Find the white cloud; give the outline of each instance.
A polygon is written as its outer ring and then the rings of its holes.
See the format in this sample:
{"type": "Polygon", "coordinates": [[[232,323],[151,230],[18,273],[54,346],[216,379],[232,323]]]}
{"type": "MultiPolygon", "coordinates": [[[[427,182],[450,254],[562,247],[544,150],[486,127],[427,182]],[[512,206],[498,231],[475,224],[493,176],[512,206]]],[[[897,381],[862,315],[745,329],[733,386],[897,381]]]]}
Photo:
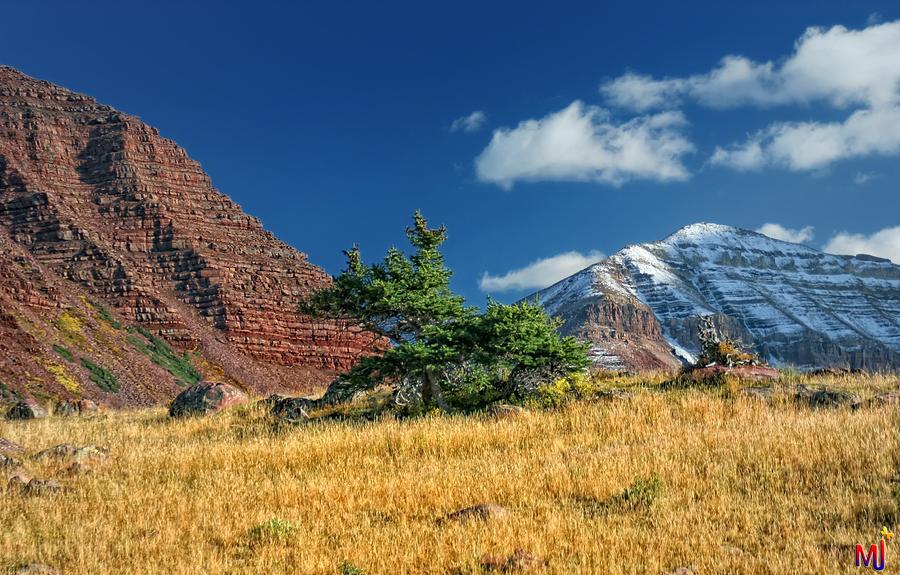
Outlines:
{"type": "Polygon", "coordinates": [[[861,30],[850,30],[842,26],[835,26],[829,29],[809,28],[795,43],[794,52],[779,64],[771,62],[755,62],[743,56],[731,55],[722,59],[717,67],[706,73],[682,78],[668,78],[660,79],[629,73],[601,85],[601,91],[614,105],[639,111],[655,108],[676,107],[685,99],[694,100],[706,106],[722,108],[746,105],[766,106],[824,101],[838,107],[861,105],[869,107],[892,106],[900,101],[900,21],[886,23],[873,23],[861,30]]]}
{"type": "Polygon", "coordinates": [[[772,238],[794,243],[804,243],[812,239],[814,235],[812,226],[807,226],[801,229],[794,229],[788,228],[776,223],[766,223],[755,231],[772,238]]]}
{"type": "Polygon", "coordinates": [[[761,169],[767,162],[766,154],[763,149],[762,142],[762,136],[758,134],[749,138],[744,143],[732,145],[728,148],[717,147],[709,161],[714,165],[725,166],[740,171],[749,171],[761,169]]]}
{"type": "Polygon", "coordinates": [[[538,260],[525,267],[510,271],[501,276],[493,276],[485,271],[479,283],[480,290],[487,292],[497,292],[514,290],[539,289],[549,286],[603,259],[605,255],[599,251],[593,250],[586,254],[575,251],[566,252],[550,257],[538,260]]]}
{"type": "Polygon", "coordinates": [[[777,123],[751,136],[744,142],[725,148],[717,147],[711,159],[711,163],[741,170],[755,170],[767,166],[778,166],[797,171],[805,171],[819,169],[839,160],[876,154],[886,155],[900,153],[900,107],[857,110],[844,121],[823,123],[812,122],[777,123]]]}
{"type": "Polygon", "coordinates": [[[836,254],[854,255],[859,254],[867,254],[889,259],[896,263],[900,263],[900,225],[878,231],[868,236],[845,232],[841,232],[832,237],[824,247],[823,251],[836,254]]]}
{"type": "Polygon", "coordinates": [[[453,121],[450,127],[450,132],[458,132],[460,131],[470,133],[480,130],[486,121],[486,115],[483,111],[477,110],[468,115],[460,117],[453,121]]]}
{"type": "Polygon", "coordinates": [[[858,185],[864,185],[869,182],[876,179],[881,175],[876,172],[857,172],[854,178],[854,182],[858,185]]]}
{"type": "Polygon", "coordinates": [[[639,117],[620,124],[614,123],[607,112],[597,107],[585,107],[581,101],[575,101],[564,109],[537,120],[525,120],[513,129],[503,128],[495,130],[491,142],[475,160],[478,178],[510,189],[516,181],[554,180],[559,181],[594,181],[617,185],[633,179],[647,179],[663,181],[686,180],[690,176],[680,158],[694,150],[693,146],[680,132],[688,124],[680,112],[667,112],[639,117]]]}
{"type": "Polygon", "coordinates": [[[627,73],[601,86],[600,90],[610,103],[616,106],[642,112],[650,109],[659,108],[675,107],[679,102],[684,85],[683,80],[673,79],[656,80],[649,76],[631,73],[627,73]]]}

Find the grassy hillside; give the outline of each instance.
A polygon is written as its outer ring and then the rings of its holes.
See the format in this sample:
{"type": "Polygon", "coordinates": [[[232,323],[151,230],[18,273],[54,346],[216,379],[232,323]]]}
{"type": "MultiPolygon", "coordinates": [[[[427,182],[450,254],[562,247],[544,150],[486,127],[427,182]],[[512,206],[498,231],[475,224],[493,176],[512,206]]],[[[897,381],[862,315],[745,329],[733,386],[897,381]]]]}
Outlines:
{"type": "MultiPolygon", "coordinates": [[[[24,496],[10,490],[0,493],[0,570],[29,562],[49,563],[69,574],[313,573],[326,574],[482,573],[485,554],[505,558],[521,548],[535,558],[532,572],[557,574],[668,573],[685,566],[697,573],[854,573],[853,545],[875,543],[880,528],[896,526],[900,493],[900,409],[809,409],[776,396],[772,405],[743,395],[736,387],[663,391],[638,385],[632,398],[579,401],[554,410],[529,412],[512,417],[473,416],[429,417],[399,421],[384,417],[375,422],[324,420],[297,427],[279,425],[254,407],[210,418],[171,422],[162,409],[0,424],[0,436],[23,444],[31,453],[64,442],[109,448],[111,458],[92,473],[66,476],[58,463],[27,463],[36,477],[56,477],[72,490],[59,495],[24,496]],[[441,521],[448,513],[485,501],[504,506],[509,516],[485,521],[441,521]]],[[[856,377],[823,381],[868,394],[900,386],[897,378],[856,377]]],[[[897,539],[889,547],[887,572],[898,572],[897,539]]]]}

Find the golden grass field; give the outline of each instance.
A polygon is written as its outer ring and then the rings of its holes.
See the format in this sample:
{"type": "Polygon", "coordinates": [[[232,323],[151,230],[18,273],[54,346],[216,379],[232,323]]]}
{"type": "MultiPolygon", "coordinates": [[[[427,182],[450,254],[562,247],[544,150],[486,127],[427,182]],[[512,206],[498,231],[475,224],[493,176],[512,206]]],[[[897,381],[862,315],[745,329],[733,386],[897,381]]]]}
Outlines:
{"type": "MultiPolygon", "coordinates": [[[[814,410],[777,400],[771,405],[728,389],[662,391],[638,384],[633,398],[577,402],[555,410],[531,411],[514,417],[432,416],[399,421],[387,416],[374,422],[323,420],[299,426],[276,425],[260,408],[244,408],[212,417],[172,422],[163,409],[105,413],[92,418],[56,418],[27,422],[0,422],[0,436],[23,444],[32,453],[62,442],[109,448],[112,457],[93,473],[68,477],[52,464],[27,464],[35,477],[57,477],[72,490],[60,495],[26,496],[12,490],[0,491],[0,573],[32,561],[56,566],[63,574],[355,574],[482,573],[483,555],[508,556],[520,547],[537,559],[532,572],[559,574],[632,573],[665,574],[684,566],[696,573],[859,573],[852,562],[855,543],[874,544],[881,528],[897,524],[900,471],[900,408],[814,410]],[[485,501],[506,506],[509,517],[487,521],[439,522],[447,513],[485,501]],[[622,491],[656,476],[660,489],[622,504],[622,491]]],[[[900,387],[897,377],[852,377],[814,381],[857,390],[862,396],[900,387]]],[[[900,571],[900,541],[889,543],[887,573],[900,571]]]]}

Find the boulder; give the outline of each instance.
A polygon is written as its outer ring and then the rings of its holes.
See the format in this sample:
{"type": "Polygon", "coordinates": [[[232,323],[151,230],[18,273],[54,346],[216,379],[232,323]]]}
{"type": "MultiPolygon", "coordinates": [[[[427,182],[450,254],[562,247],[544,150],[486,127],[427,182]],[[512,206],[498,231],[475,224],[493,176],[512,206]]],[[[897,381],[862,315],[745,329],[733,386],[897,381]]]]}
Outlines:
{"type": "Polygon", "coordinates": [[[1,452],[0,453],[0,469],[9,469],[18,468],[19,464],[17,460],[11,458],[1,452]]]}
{"type": "Polygon", "coordinates": [[[38,496],[43,495],[53,495],[62,493],[68,490],[67,488],[55,480],[50,479],[40,480],[41,479],[32,478],[27,484],[22,491],[26,495],[38,496]]]}
{"type": "Polygon", "coordinates": [[[97,466],[89,462],[74,461],[70,466],[65,469],[65,474],[69,476],[73,476],[89,474],[94,472],[97,466]]]}
{"type": "Polygon", "coordinates": [[[721,365],[712,365],[710,366],[694,369],[689,373],[689,378],[695,382],[702,382],[720,375],[731,376],[742,379],[761,380],[777,380],[779,377],[779,372],[774,368],[767,366],[739,366],[729,367],[721,365]]]}
{"type": "Polygon", "coordinates": [[[316,400],[302,397],[287,397],[279,395],[273,395],[265,400],[271,407],[271,413],[278,418],[288,422],[298,422],[305,421],[309,419],[308,411],[318,406],[316,400]]]}
{"type": "Polygon", "coordinates": [[[741,394],[746,397],[767,403],[772,403],[774,395],[774,389],[770,387],[747,387],[740,390],[741,394]]]}
{"type": "Polygon", "coordinates": [[[497,404],[492,407],[490,411],[496,417],[500,419],[515,418],[526,414],[527,412],[523,407],[515,405],[505,404],[497,404]]]}
{"type": "Polygon", "coordinates": [[[483,556],[480,563],[483,570],[490,572],[513,573],[524,572],[529,571],[537,567],[539,563],[533,555],[524,549],[519,548],[514,551],[513,554],[507,557],[502,556],[488,555],[483,556]]]}
{"type": "Polygon", "coordinates": [[[25,472],[21,470],[9,476],[7,483],[7,489],[15,491],[24,491],[29,483],[33,478],[25,472]]]}
{"type": "Polygon", "coordinates": [[[811,375],[820,376],[839,376],[848,375],[854,372],[850,369],[845,367],[825,367],[813,370],[809,372],[811,375]]]}
{"type": "Polygon", "coordinates": [[[444,523],[460,521],[477,520],[483,521],[504,519],[509,516],[508,510],[502,506],[494,503],[483,503],[455,511],[443,517],[438,523],[444,523]]]}
{"type": "Polygon", "coordinates": [[[229,384],[212,382],[201,382],[186,389],[179,394],[172,403],[169,412],[170,417],[181,417],[199,415],[206,415],[216,413],[228,407],[243,404],[248,401],[247,395],[237,388],[229,384]]]}
{"type": "Polygon", "coordinates": [[[80,415],[88,415],[95,414],[100,411],[100,406],[95,402],[91,400],[86,399],[78,400],[78,411],[80,415]]]}
{"type": "Polygon", "coordinates": [[[58,482],[52,479],[38,479],[33,477],[23,470],[19,470],[8,478],[7,485],[7,489],[11,491],[16,491],[23,495],[51,495],[66,492],[67,488],[58,482]]]}
{"type": "Polygon", "coordinates": [[[33,459],[38,461],[59,460],[68,460],[74,463],[90,464],[105,461],[108,457],[108,451],[91,445],[79,447],[69,444],[61,444],[56,446],[43,450],[34,455],[33,459]]]}
{"type": "Polygon", "coordinates": [[[797,390],[795,396],[795,400],[800,403],[815,409],[822,408],[835,408],[845,406],[851,406],[859,403],[858,396],[843,391],[825,388],[817,389],[810,388],[802,384],[797,386],[797,390]]]}
{"type": "Polygon", "coordinates": [[[18,567],[14,572],[15,575],[60,575],[60,571],[54,567],[44,564],[39,564],[36,563],[32,564],[28,564],[18,567]]]}
{"type": "Polygon", "coordinates": [[[58,403],[54,408],[54,415],[59,416],[66,416],[87,415],[95,413],[99,411],[99,407],[95,402],[85,399],[80,400],[65,400],[58,403]]]}
{"type": "Polygon", "coordinates": [[[54,406],[53,411],[54,416],[65,417],[74,416],[78,414],[77,408],[75,402],[71,400],[66,400],[58,403],[54,406]]]}
{"type": "Polygon", "coordinates": [[[0,453],[7,455],[18,455],[24,453],[25,449],[23,446],[7,439],[0,437],[0,453]]]}
{"type": "Polygon", "coordinates": [[[35,399],[29,398],[20,401],[13,405],[6,414],[6,418],[10,420],[26,420],[43,418],[47,416],[47,412],[35,399]]]}
{"type": "Polygon", "coordinates": [[[854,409],[865,408],[875,408],[887,406],[896,406],[900,405],[900,391],[890,391],[878,395],[866,401],[858,402],[853,405],[854,409]]]}

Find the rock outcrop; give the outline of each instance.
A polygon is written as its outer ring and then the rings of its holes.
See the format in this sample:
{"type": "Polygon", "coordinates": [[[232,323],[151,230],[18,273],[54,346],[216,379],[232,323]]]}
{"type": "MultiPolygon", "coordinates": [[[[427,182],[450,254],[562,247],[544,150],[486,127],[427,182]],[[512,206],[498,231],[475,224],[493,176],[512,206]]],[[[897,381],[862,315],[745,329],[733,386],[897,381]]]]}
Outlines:
{"type": "Polygon", "coordinates": [[[693,359],[699,349],[700,318],[710,316],[723,335],[745,344],[761,357],[776,366],[794,366],[802,369],[831,368],[897,371],[900,367],[900,266],[869,255],[841,256],[826,254],[801,245],[776,240],[751,231],[713,224],[697,224],[685,227],[663,241],[632,246],[531,296],[543,305],[548,312],[563,319],[562,332],[591,340],[596,363],[612,369],[644,369],[673,368],[693,359]]]}
{"type": "Polygon", "coordinates": [[[309,263],[305,255],[280,241],[213,186],[209,177],[182,149],[137,118],[98,103],[94,99],[26,76],[11,68],[0,66],[0,395],[11,401],[23,397],[89,399],[112,406],[153,404],[174,397],[181,387],[202,377],[234,382],[254,391],[309,391],[325,384],[336,372],[349,368],[359,356],[371,350],[372,338],[354,327],[297,315],[297,303],[309,292],[331,282],[327,272],[309,263]]]}
{"type": "Polygon", "coordinates": [[[47,416],[47,411],[38,402],[31,398],[27,398],[16,403],[7,410],[6,418],[10,420],[26,420],[43,418],[47,416]]]}
{"type": "Polygon", "coordinates": [[[169,412],[170,417],[181,417],[199,415],[206,415],[219,412],[229,407],[242,404],[248,401],[247,395],[232,385],[221,383],[204,382],[193,386],[181,392],[171,404],[169,412]]]}

